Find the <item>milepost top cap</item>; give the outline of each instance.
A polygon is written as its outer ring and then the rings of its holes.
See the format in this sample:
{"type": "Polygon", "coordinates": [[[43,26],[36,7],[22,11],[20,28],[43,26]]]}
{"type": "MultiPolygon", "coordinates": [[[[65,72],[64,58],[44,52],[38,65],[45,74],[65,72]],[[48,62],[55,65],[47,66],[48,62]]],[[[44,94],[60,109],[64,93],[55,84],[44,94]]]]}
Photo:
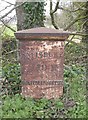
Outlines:
{"type": "Polygon", "coordinates": [[[69,36],[70,32],[61,30],[59,30],[51,28],[41,27],[36,27],[38,28],[33,28],[19,31],[15,32],[15,35],[17,39],[22,40],[66,40],[69,36]]]}

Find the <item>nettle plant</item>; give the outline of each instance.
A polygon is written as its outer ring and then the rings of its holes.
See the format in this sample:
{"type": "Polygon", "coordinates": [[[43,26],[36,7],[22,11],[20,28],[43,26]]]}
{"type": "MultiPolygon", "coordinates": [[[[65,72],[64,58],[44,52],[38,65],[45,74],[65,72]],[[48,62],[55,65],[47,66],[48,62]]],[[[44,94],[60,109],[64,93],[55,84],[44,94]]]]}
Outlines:
{"type": "Polygon", "coordinates": [[[45,11],[44,6],[47,5],[43,2],[26,2],[23,6],[25,14],[25,16],[24,20],[25,18],[24,23],[25,21],[24,26],[25,29],[29,28],[38,27],[43,27],[44,25],[45,15],[45,11]]]}

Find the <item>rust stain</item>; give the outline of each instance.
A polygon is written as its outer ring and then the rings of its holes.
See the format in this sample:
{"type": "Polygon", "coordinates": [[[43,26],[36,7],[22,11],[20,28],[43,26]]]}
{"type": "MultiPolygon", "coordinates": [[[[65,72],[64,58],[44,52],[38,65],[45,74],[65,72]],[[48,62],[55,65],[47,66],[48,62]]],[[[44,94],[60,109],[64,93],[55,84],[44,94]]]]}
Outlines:
{"type": "Polygon", "coordinates": [[[70,33],[65,31],[61,31],[53,29],[41,27],[39,28],[34,28],[26,30],[19,31],[15,33],[16,38],[20,40],[19,44],[20,54],[21,72],[22,81],[24,81],[24,83],[22,85],[22,95],[26,97],[40,98],[44,97],[49,99],[54,98],[59,98],[63,93],[63,84],[53,85],[55,84],[50,85],[49,82],[46,86],[46,84],[41,85],[39,84],[36,85],[32,84],[33,85],[25,84],[25,82],[38,81],[36,82],[47,81],[56,81],[60,82],[61,80],[63,83],[63,72],[64,54],[64,43],[65,39],[67,39],[70,33]]]}
{"type": "MultiPolygon", "coordinates": [[[[62,80],[63,82],[63,71],[64,53],[64,42],[62,41],[29,41],[20,41],[20,59],[22,71],[22,80],[26,81],[35,80],[41,81],[46,80],[62,80]]],[[[22,90],[22,94],[27,97],[28,96],[34,97],[35,98],[39,98],[44,97],[49,99],[53,98],[57,98],[61,96],[63,93],[63,85],[23,85],[22,90]]]]}

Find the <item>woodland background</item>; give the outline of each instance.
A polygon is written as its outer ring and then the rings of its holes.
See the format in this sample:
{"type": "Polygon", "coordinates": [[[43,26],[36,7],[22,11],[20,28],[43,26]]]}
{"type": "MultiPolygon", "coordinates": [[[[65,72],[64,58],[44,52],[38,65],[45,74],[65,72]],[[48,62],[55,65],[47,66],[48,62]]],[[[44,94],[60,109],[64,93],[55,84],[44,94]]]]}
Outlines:
{"type": "Polygon", "coordinates": [[[1,63],[0,74],[0,81],[1,85],[0,88],[1,92],[0,94],[1,98],[0,103],[0,117],[3,118],[14,118],[12,119],[19,118],[53,118],[83,118],[87,119],[88,118],[87,97],[87,92],[88,86],[87,82],[88,78],[87,76],[88,70],[88,37],[88,2],[68,2],[62,3],[61,0],[55,1],[50,0],[48,4],[49,4],[49,11],[47,11],[46,6],[47,2],[18,2],[17,0],[15,4],[5,0],[2,0],[7,3],[9,4],[1,10],[0,9],[0,13],[9,8],[11,8],[9,11],[4,14],[0,15],[0,49],[1,49],[0,53],[1,57],[0,58],[1,60],[0,65],[1,63]],[[43,26],[56,29],[61,29],[67,31],[67,30],[72,32],[68,39],[65,43],[65,53],[64,74],[64,92],[63,96],[59,99],[55,100],[51,100],[43,99],[37,100],[30,98],[25,98],[20,95],[21,89],[21,79],[20,66],[19,57],[18,40],[15,38],[14,33],[18,30],[26,29],[31,28],[37,27],[41,27],[43,26]],[[14,10],[16,10],[16,14],[12,17],[8,17],[10,13],[14,10]],[[45,13],[49,12],[49,15],[45,13]]]}

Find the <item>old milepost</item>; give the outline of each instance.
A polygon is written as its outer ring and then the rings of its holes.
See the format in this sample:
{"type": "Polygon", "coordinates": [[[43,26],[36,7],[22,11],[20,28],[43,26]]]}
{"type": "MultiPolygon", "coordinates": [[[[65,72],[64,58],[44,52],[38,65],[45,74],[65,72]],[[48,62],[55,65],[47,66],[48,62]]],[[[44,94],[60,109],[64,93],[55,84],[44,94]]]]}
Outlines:
{"type": "Polygon", "coordinates": [[[16,37],[19,41],[20,58],[21,68],[22,87],[22,95],[26,97],[41,98],[46,98],[48,99],[55,98],[53,99],[58,98],[62,95],[63,95],[63,73],[64,55],[64,41],[68,38],[69,34],[69,32],[56,30],[54,29],[42,27],[38,28],[34,28],[20,31],[17,31],[15,34],[16,37]]]}

